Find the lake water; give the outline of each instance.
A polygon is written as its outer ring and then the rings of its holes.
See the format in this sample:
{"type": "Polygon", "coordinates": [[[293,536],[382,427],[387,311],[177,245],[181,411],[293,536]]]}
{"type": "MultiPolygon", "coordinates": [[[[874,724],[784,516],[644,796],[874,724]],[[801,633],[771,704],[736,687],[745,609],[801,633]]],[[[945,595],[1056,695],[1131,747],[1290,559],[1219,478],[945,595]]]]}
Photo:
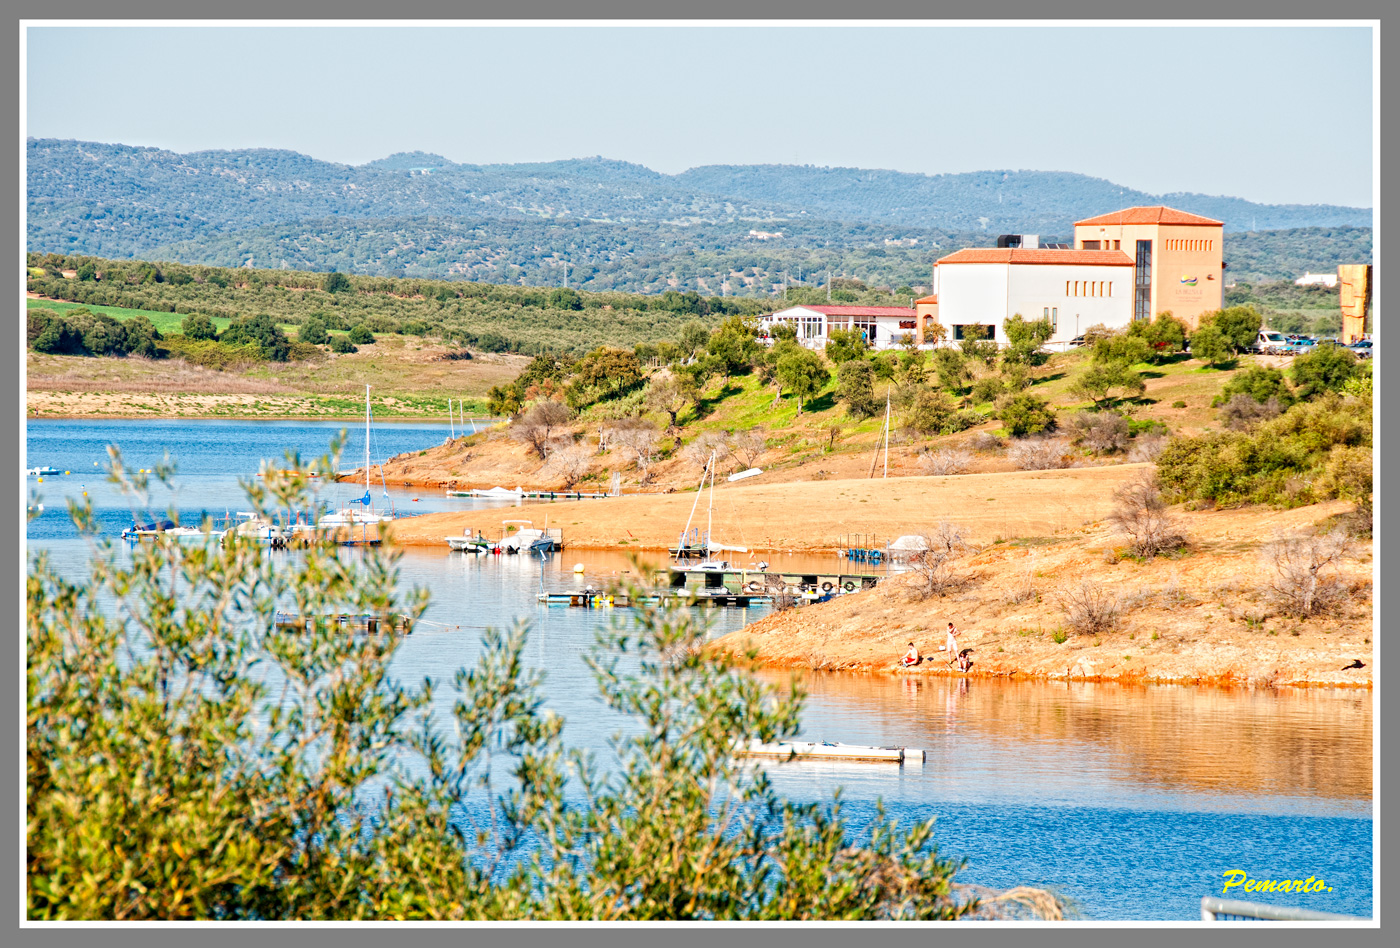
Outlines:
{"type": "MultiPolygon", "coordinates": [[[[852,823],[868,820],[879,798],[903,822],[937,817],[940,852],[968,860],[959,879],[999,887],[1022,884],[1051,887],[1077,901],[1083,916],[1094,919],[1197,919],[1201,895],[1220,894],[1223,872],[1242,868],[1253,878],[1324,878],[1332,892],[1246,897],[1368,917],[1371,913],[1373,852],[1371,692],[1345,689],[1237,690],[1074,683],[915,679],[887,675],[809,674],[801,678],[810,695],[804,713],[804,737],[928,749],[923,768],[830,762],[770,765],[778,791],[795,800],[827,799],[839,785],[852,823]]],[[[434,604],[394,661],[401,680],[444,679],[476,658],[481,628],[530,621],[529,660],[547,670],[547,705],[567,719],[567,740],[602,752],[618,721],[602,707],[582,658],[604,616],[595,611],[538,605],[533,596],[540,588],[573,588],[573,564],[584,564],[583,582],[603,583],[634,566],[617,554],[566,551],[543,560],[451,554],[445,548],[405,550],[400,578],[429,588],[434,604]]],[[[116,534],[133,520],[132,507],[98,474],[108,442],[120,444],[129,468],[151,467],[167,449],[178,464],[178,491],[156,490],[147,506],[158,512],[173,504],[185,520],[242,506],[238,478],[255,475],[260,461],[296,447],[304,458],[320,456],[340,423],[30,421],[27,466],[50,465],[73,473],[28,485],[43,495],[46,512],[28,526],[30,550],[47,549],[59,570],[80,574],[88,552],[63,513],[63,499],[88,492],[104,528],[116,534]]],[[[548,505],[512,506],[444,496],[439,490],[386,488],[400,510],[478,509],[483,527],[513,516],[543,521],[548,505]]],[[[447,436],[446,425],[380,424],[374,428],[374,458],[430,447],[447,436]]],[[[765,613],[758,608],[710,612],[718,635],[765,613]]],[[[363,457],[362,431],[350,426],[345,461],[363,457]]],[[[322,485],[328,498],[344,500],[355,493],[349,486],[322,485]]]]}

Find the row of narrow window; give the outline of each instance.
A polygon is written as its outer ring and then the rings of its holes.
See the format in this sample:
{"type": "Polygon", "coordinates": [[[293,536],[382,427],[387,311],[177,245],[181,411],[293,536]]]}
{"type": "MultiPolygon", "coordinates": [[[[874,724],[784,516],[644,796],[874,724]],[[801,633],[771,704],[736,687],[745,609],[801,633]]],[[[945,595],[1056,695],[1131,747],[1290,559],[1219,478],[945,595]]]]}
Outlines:
{"type": "Polygon", "coordinates": [[[1174,239],[1168,238],[1166,242],[1167,250],[1208,252],[1213,250],[1213,240],[1181,239],[1174,239]]]}
{"type": "Polygon", "coordinates": [[[1072,281],[1066,280],[1066,296],[1085,297],[1112,297],[1112,281],[1072,281]]]}
{"type": "Polygon", "coordinates": [[[1086,250],[1117,250],[1121,249],[1121,240],[1083,240],[1081,249],[1086,250]]]}

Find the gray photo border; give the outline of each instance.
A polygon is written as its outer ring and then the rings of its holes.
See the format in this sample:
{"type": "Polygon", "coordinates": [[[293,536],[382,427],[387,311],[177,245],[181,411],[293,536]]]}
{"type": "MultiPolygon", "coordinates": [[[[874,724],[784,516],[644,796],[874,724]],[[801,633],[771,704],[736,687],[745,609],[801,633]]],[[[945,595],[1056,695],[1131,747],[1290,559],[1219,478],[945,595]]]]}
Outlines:
{"type": "MultiPolygon", "coordinates": [[[[282,944],[294,939],[299,945],[378,946],[390,938],[402,944],[639,945],[677,945],[759,941],[772,946],[848,945],[853,941],[883,945],[925,945],[934,939],[988,945],[1031,940],[1052,946],[1189,944],[1290,945],[1395,943],[1400,924],[1392,919],[1396,885],[1379,872],[1397,834],[1393,825],[1380,834],[1382,800],[1395,797],[1395,731],[1378,686],[1375,729],[1380,767],[1374,810],[1377,829],[1375,906],[1383,927],[1314,929],[1289,926],[1265,930],[1118,924],[939,927],[878,925],[694,926],[512,926],[495,928],[301,924],[227,927],[107,925],[19,929],[24,904],[23,807],[24,767],[0,791],[14,819],[4,821],[5,891],[11,892],[7,944],[124,946],[282,944]]],[[[995,17],[1211,20],[1285,19],[1380,20],[1386,4],[1378,0],[1309,3],[1298,0],[1181,0],[1167,7],[1096,0],[986,0],[936,4],[914,0],[881,0],[857,4],[835,0],[709,0],[705,4],[638,0],[472,0],[403,0],[391,5],[364,0],[248,0],[237,7],[170,0],[58,0],[45,4],[22,0],[15,14],[14,92],[3,104],[10,128],[19,130],[21,19],[303,18],[570,19],[751,19],[986,19],[995,17]]],[[[4,166],[18,186],[3,196],[11,225],[4,236],[11,260],[23,260],[21,155],[24,147],[21,129],[14,149],[5,151],[4,166]]],[[[22,321],[17,321],[20,340],[12,350],[16,398],[4,421],[7,442],[22,449],[24,430],[24,350],[22,321]]],[[[16,517],[15,542],[3,548],[5,575],[13,584],[17,630],[24,627],[23,555],[25,523],[16,517]]],[[[23,634],[13,679],[18,697],[15,716],[3,730],[3,759],[22,761],[23,706],[23,634]]],[[[1382,183],[1376,199],[1376,271],[1380,273],[1382,221],[1400,223],[1399,188],[1382,183]]],[[[1378,409],[1377,450],[1388,468],[1395,463],[1394,427],[1378,409]]],[[[1383,591],[1395,573],[1378,549],[1377,610],[1382,617],[1391,610],[1383,591]]],[[[0,474],[23,504],[27,485],[15,463],[0,474]]],[[[1379,505],[1383,537],[1395,536],[1400,513],[1379,505]]],[[[1381,155],[1396,151],[1395,123],[1381,121],[1381,155]]],[[[1376,70],[1396,45],[1382,37],[1376,70]]],[[[1393,411],[1400,395],[1386,389],[1380,401],[1393,411]]],[[[1385,281],[1377,281],[1376,313],[1385,281]]],[[[1395,113],[1377,104],[1382,120],[1395,113]]],[[[1376,637],[1376,662],[1380,668],[1380,637],[1376,637]]],[[[1381,78],[1394,86],[1394,69],[1381,78]]]]}

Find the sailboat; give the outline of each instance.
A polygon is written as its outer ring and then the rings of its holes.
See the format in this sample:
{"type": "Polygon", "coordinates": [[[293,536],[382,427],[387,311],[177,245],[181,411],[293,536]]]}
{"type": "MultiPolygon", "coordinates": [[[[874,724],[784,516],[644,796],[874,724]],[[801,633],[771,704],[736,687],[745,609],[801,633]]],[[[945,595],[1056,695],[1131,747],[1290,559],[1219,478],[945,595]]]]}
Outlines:
{"type": "MultiPolygon", "coordinates": [[[[321,516],[316,525],[317,529],[339,532],[346,529],[349,542],[369,542],[365,530],[367,526],[379,524],[396,519],[396,512],[390,503],[388,509],[375,510],[370,485],[371,453],[370,440],[371,416],[370,399],[370,385],[365,385],[365,426],[364,493],[361,497],[353,498],[337,511],[321,516]],[[356,526],[361,527],[361,538],[356,541],[353,531],[356,526]]],[[[389,496],[386,489],[383,493],[384,500],[389,501],[389,496]]]]}
{"type": "Polygon", "coordinates": [[[706,571],[722,572],[731,568],[728,560],[716,560],[713,554],[727,552],[748,552],[746,547],[724,545],[714,539],[713,526],[715,471],[717,464],[717,452],[712,452],[701,477],[698,491],[678,547],[677,559],[678,563],[691,552],[702,550],[705,557],[700,563],[686,566],[687,569],[706,571]],[[703,539],[698,542],[691,529],[700,496],[704,493],[705,483],[708,477],[710,488],[706,530],[703,539]]]}

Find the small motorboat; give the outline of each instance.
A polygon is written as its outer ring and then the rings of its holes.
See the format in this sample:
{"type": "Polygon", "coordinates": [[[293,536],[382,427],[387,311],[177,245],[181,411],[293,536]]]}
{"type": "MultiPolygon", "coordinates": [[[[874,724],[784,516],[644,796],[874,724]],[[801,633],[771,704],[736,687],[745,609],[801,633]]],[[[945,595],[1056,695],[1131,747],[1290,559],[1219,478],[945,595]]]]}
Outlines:
{"type": "Polygon", "coordinates": [[[134,541],[144,539],[153,539],[176,526],[174,522],[169,520],[160,520],[143,523],[136,523],[124,530],[121,535],[122,539],[134,541]]]}
{"type": "Polygon", "coordinates": [[[451,551],[479,554],[491,552],[495,544],[478,531],[474,536],[470,528],[466,528],[461,536],[444,538],[451,551]]]}
{"type": "Polygon", "coordinates": [[[40,466],[42,467],[28,468],[26,471],[27,476],[57,476],[64,473],[62,470],[48,466],[40,466]]]}

